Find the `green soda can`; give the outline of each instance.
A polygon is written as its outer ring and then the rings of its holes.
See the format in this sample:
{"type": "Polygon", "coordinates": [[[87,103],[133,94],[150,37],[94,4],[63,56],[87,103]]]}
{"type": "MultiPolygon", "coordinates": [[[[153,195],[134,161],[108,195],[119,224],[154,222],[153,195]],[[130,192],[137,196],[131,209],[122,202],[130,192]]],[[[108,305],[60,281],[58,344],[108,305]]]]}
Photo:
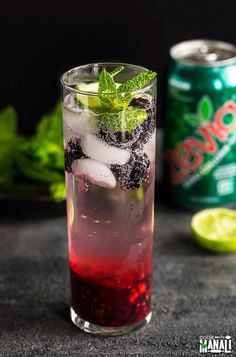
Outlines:
{"type": "Polygon", "coordinates": [[[170,51],[171,59],[168,81],[167,114],[167,121],[164,136],[164,180],[169,198],[173,202],[180,205],[196,208],[230,205],[236,203],[236,47],[227,43],[209,40],[194,40],[180,43],[172,47],[170,51]]]}

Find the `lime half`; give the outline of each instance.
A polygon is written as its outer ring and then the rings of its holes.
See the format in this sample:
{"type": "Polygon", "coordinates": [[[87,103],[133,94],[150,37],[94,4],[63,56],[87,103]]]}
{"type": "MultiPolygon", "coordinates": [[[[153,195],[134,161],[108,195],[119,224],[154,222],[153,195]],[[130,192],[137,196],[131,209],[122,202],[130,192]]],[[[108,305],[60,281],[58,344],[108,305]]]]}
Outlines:
{"type": "Polygon", "coordinates": [[[197,242],[203,247],[211,251],[219,253],[236,252],[236,210],[229,209],[223,208],[214,208],[212,209],[206,209],[201,211],[194,215],[191,222],[191,226],[192,232],[197,242]]]}

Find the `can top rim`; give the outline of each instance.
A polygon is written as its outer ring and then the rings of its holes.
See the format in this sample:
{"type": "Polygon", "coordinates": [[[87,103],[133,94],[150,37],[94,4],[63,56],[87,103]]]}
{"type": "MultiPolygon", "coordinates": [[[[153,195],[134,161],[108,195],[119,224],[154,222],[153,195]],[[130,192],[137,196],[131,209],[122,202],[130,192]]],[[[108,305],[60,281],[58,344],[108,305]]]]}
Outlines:
{"type": "MultiPolygon", "coordinates": [[[[236,47],[232,44],[226,42],[214,40],[206,39],[197,39],[195,40],[190,40],[181,42],[175,45],[170,48],[170,54],[171,58],[178,62],[182,64],[194,66],[207,67],[216,67],[234,64],[236,63],[236,47]],[[228,53],[228,58],[221,59],[217,60],[215,58],[211,59],[204,59],[197,58],[197,55],[201,53],[201,48],[207,50],[209,49],[221,51],[221,53],[228,53]]],[[[213,51],[212,54],[216,54],[213,51]]]]}

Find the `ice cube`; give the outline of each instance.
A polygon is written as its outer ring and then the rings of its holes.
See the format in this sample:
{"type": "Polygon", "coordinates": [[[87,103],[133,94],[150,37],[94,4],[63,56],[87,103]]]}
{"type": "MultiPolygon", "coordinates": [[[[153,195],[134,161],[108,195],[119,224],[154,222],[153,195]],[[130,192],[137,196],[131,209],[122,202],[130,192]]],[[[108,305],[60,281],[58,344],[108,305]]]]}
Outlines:
{"type": "Polygon", "coordinates": [[[64,105],[69,109],[73,109],[75,111],[80,110],[76,104],[74,96],[75,95],[69,94],[64,98],[64,105]]]}
{"type": "Polygon", "coordinates": [[[130,157],[130,152],[127,150],[115,147],[108,144],[103,141],[102,141],[95,135],[94,135],[87,133],[81,141],[81,146],[84,153],[91,158],[95,160],[103,163],[109,165],[123,165],[127,163],[129,161],[130,157]]]}
{"type": "Polygon", "coordinates": [[[144,146],[144,150],[148,156],[150,161],[153,162],[155,160],[155,156],[156,140],[156,128],[154,132],[148,141],[144,146]]]}
{"type": "Polygon", "coordinates": [[[64,129],[64,135],[66,140],[71,137],[75,137],[79,138],[83,137],[87,133],[93,133],[93,134],[97,133],[98,129],[98,122],[94,114],[90,111],[80,110],[78,109],[76,112],[63,107],[64,129]]]}
{"type": "Polygon", "coordinates": [[[72,164],[72,171],[73,175],[75,175],[79,177],[87,180],[92,183],[105,188],[110,189],[114,188],[116,185],[116,181],[115,177],[109,168],[105,165],[99,162],[89,159],[79,159],[74,161],[72,164]]]}

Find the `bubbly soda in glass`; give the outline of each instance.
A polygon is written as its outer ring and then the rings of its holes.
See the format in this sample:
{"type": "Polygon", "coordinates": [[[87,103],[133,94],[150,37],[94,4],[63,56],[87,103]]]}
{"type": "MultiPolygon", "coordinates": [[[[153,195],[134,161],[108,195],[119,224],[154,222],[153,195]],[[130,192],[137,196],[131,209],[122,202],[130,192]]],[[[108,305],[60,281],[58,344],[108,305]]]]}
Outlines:
{"type": "Polygon", "coordinates": [[[62,77],[64,135],[67,196],[69,259],[71,279],[71,317],[73,322],[84,331],[97,334],[108,335],[122,334],[138,329],[150,321],[151,317],[152,255],[154,216],[155,148],[156,73],[135,65],[104,63],[81,66],[65,73],[62,77]]]}

